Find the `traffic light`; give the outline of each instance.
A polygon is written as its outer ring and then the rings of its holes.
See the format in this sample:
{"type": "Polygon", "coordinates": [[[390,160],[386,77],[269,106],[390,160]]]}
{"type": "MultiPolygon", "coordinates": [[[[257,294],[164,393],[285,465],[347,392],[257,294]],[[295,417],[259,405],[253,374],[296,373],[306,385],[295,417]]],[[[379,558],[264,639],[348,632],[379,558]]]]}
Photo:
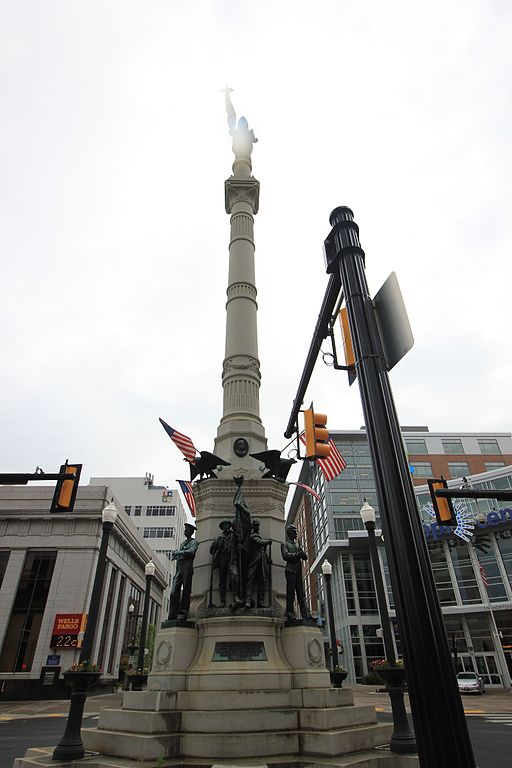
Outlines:
{"type": "Polygon", "coordinates": [[[439,479],[428,479],[428,484],[436,519],[438,524],[448,526],[457,526],[457,521],[451,498],[436,497],[435,490],[442,488],[447,488],[447,484],[444,478],[439,479]]]}
{"type": "Polygon", "coordinates": [[[326,428],[327,416],[324,414],[315,413],[312,406],[304,412],[304,420],[305,438],[306,454],[305,458],[310,459],[323,458],[327,458],[330,454],[331,449],[329,443],[329,433],[326,428]]]}
{"type": "Polygon", "coordinates": [[[51,513],[60,512],[72,512],[76,498],[82,465],[76,463],[69,465],[67,459],[65,464],[61,466],[60,473],[74,475],[74,477],[69,479],[62,479],[57,481],[50,511],[51,513]]]}
{"type": "Polygon", "coordinates": [[[355,356],[348,318],[348,311],[346,307],[341,309],[339,315],[344,352],[345,364],[349,370],[348,369],[349,386],[356,380],[355,356]]]}

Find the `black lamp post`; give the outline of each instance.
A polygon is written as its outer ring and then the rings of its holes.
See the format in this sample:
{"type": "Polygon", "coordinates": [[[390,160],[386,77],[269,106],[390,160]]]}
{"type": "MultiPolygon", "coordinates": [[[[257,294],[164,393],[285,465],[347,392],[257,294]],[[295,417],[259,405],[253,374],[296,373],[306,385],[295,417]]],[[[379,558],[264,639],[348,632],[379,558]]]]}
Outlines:
{"type": "Polygon", "coordinates": [[[131,676],[132,682],[132,690],[141,690],[144,683],[147,679],[147,674],[144,673],[144,665],[145,647],[148,621],[151,586],[151,582],[154,576],[156,568],[155,564],[150,560],[145,567],[145,571],[146,585],[143,609],[141,631],[139,641],[137,667],[136,674],[131,676]]]}
{"type": "Polygon", "coordinates": [[[372,564],[379,613],[383,635],[383,640],[386,659],[391,671],[388,676],[384,670],[382,676],[386,681],[386,687],[390,698],[393,717],[394,728],[390,743],[391,751],[401,753],[413,753],[417,750],[415,738],[409,726],[404,700],[403,683],[405,679],[405,674],[399,666],[397,668],[395,650],[391,629],[383,580],[378,553],[375,535],[375,510],[365,499],[360,514],[368,534],[370,555],[372,564]]]}
{"type": "Polygon", "coordinates": [[[327,607],[329,630],[332,669],[333,673],[338,665],[338,658],[334,618],[332,594],[331,580],[332,576],[332,565],[326,558],[322,564],[321,568],[325,583],[327,607]]]}
{"type": "MultiPolygon", "coordinates": [[[[64,679],[72,687],[70,706],[64,735],[53,752],[53,760],[68,761],[84,758],[85,753],[84,747],[81,737],[81,727],[85,702],[88,688],[100,678],[100,672],[79,671],[64,673],[64,679]]],[[[109,540],[117,515],[117,509],[112,501],[102,510],[102,537],[89,608],[88,618],[78,664],[90,664],[92,652],[98,620],[101,597],[107,561],[107,552],[109,540]]]]}
{"type": "Polygon", "coordinates": [[[126,648],[132,657],[138,649],[138,646],[136,642],[136,624],[139,614],[135,615],[135,605],[132,601],[128,607],[129,617],[128,634],[131,639],[126,648]]]}
{"type": "MultiPolygon", "coordinates": [[[[408,460],[394,403],[376,310],[368,288],[365,271],[365,255],[359,241],[359,229],[349,208],[339,207],[332,212],[330,218],[332,229],[325,243],[327,270],[333,279],[338,275],[346,304],[356,363],[355,367],[359,386],[384,534],[386,538],[386,550],[407,670],[409,692],[421,765],[439,768],[475,768],[475,760],[460,694],[458,688],[426,543],[417,508],[408,460]]],[[[389,237],[400,237],[400,227],[391,205],[387,233],[389,237]]],[[[394,332],[385,331],[392,348],[395,342],[394,332]]],[[[336,290],[337,277],[329,282],[336,290]]]]}

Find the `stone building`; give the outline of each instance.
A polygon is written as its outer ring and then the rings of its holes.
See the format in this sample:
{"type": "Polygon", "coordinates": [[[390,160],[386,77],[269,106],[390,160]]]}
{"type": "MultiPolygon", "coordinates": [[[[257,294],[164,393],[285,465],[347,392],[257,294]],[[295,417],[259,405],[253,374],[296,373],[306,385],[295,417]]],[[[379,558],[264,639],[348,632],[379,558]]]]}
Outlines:
{"type": "MultiPolygon", "coordinates": [[[[69,693],[59,673],[78,660],[80,642],[86,620],[102,534],[102,510],[113,495],[106,486],[89,486],[79,488],[73,512],[69,514],[49,514],[54,488],[47,486],[1,486],[0,491],[0,699],[65,698],[69,693]]],[[[118,679],[120,661],[131,631],[128,606],[135,598],[140,605],[145,587],[144,567],[153,557],[152,551],[118,501],[114,500],[118,513],[109,542],[105,578],[92,660],[103,669],[102,683],[110,685],[118,679]]],[[[156,573],[152,581],[150,623],[160,622],[163,594],[167,585],[165,571],[160,561],[156,561],[156,573]]]]}

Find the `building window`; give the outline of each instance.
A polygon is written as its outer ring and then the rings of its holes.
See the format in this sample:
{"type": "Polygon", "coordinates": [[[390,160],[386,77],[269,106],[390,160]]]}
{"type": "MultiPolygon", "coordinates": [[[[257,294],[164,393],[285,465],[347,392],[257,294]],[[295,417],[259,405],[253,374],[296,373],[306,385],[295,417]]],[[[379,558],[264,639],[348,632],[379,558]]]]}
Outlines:
{"type": "Polygon", "coordinates": [[[6,551],[0,551],[0,588],[1,588],[6,569],[10,554],[10,552],[6,551]]]}
{"type": "Polygon", "coordinates": [[[134,515],[136,516],[140,516],[141,514],[142,506],[135,506],[134,511],[134,515]]]}
{"type": "Polygon", "coordinates": [[[360,615],[376,614],[378,610],[372,570],[369,555],[363,554],[355,554],[353,557],[355,570],[359,609],[360,615]]]}
{"type": "Polygon", "coordinates": [[[497,461],[499,462],[485,462],[485,465],[486,471],[490,471],[501,468],[505,466],[504,462],[497,461]]]}
{"type": "Polygon", "coordinates": [[[176,512],[176,506],[169,506],[165,505],[161,506],[156,505],[146,506],[146,516],[174,516],[176,512]]]}
{"type": "Polygon", "coordinates": [[[129,515],[131,514],[131,510],[133,508],[130,506],[125,506],[124,508],[126,513],[129,515]]]}
{"type": "Polygon", "coordinates": [[[482,454],[501,454],[501,452],[497,440],[478,440],[479,447],[482,454]]]}
{"type": "Polygon", "coordinates": [[[119,589],[116,601],[115,617],[113,627],[113,632],[111,640],[111,646],[109,655],[108,666],[107,668],[109,672],[113,672],[113,668],[120,624],[121,610],[123,604],[125,587],[126,585],[126,577],[121,574],[119,589]]]}
{"type": "Polygon", "coordinates": [[[463,448],[462,441],[457,439],[458,440],[449,439],[451,440],[442,440],[442,444],[445,454],[463,454],[465,453],[463,448]]]}
{"type": "Polygon", "coordinates": [[[463,604],[475,604],[481,602],[481,598],[469,553],[467,545],[459,545],[458,542],[449,542],[451,557],[455,573],[456,581],[463,604]]]}
{"type": "Polygon", "coordinates": [[[448,462],[448,467],[451,478],[458,478],[467,477],[470,473],[469,466],[467,462],[448,462]]]}
{"type": "Polygon", "coordinates": [[[444,549],[442,543],[440,548],[429,548],[429,553],[435,582],[436,590],[441,605],[456,605],[456,599],[450,575],[450,572],[445,557],[444,549]]]}
{"type": "Polygon", "coordinates": [[[112,618],[112,606],[117,580],[117,571],[112,569],[110,576],[109,585],[106,598],[102,629],[98,653],[97,663],[102,669],[103,667],[110,623],[112,618]]]}
{"type": "Polygon", "coordinates": [[[413,462],[412,466],[414,470],[414,477],[422,477],[429,478],[433,477],[432,467],[430,462],[413,462]]]}
{"type": "Polygon", "coordinates": [[[427,448],[425,440],[420,439],[418,440],[405,440],[406,447],[408,454],[420,454],[424,455],[427,454],[427,448]]]}
{"type": "Polygon", "coordinates": [[[144,527],[143,530],[143,538],[174,538],[174,528],[154,527],[144,527]]]}
{"type": "Polygon", "coordinates": [[[32,551],[27,553],[23,570],[18,586],[0,657],[0,672],[30,672],[52,579],[57,551],[32,551]]]}
{"type": "Polygon", "coordinates": [[[165,557],[170,561],[172,560],[172,554],[174,550],[166,550],[156,549],[154,553],[162,555],[165,557]]]}

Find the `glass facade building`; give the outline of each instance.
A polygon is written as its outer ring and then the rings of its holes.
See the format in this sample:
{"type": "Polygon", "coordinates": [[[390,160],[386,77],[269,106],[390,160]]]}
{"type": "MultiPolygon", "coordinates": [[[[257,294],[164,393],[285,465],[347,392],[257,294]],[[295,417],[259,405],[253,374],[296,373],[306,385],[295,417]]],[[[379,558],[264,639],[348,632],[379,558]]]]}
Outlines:
{"type": "MultiPolygon", "coordinates": [[[[494,499],[462,502],[472,530],[467,542],[451,529],[438,527],[433,517],[426,479],[432,476],[450,478],[449,485],[461,486],[463,477],[476,488],[512,489],[512,439],[508,433],[496,435],[432,433],[423,428],[402,428],[414,484],[438,594],[450,643],[455,652],[458,670],[480,671],[488,686],[510,686],[512,675],[512,502],[498,502],[494,499]]],[[[320,566],[326,556],[333,566],[332,580],[336,635],[344,650],[341,661],[349,671],[349,680],[356,682],[367,674],[374,659],[384,657],[375,589],[366,533],[359,512],[365,499],[376,509],[376,528],[380,528],[379,509],[368,443],[364,429],[352,432],[330,433],[348,466],[333,482],[325,483],[316,465],[305,462],[299,480],[313,487],[322,499],[318,501],[298,488],[291,503],[288,519],[303,530],[309,558],[305,581],[312,611],[325,616],[321,571],[320,566]]],[[[380,539],[379,553],[397,649],[400,654],[400,641],[384,545],[380,539]]]]}

